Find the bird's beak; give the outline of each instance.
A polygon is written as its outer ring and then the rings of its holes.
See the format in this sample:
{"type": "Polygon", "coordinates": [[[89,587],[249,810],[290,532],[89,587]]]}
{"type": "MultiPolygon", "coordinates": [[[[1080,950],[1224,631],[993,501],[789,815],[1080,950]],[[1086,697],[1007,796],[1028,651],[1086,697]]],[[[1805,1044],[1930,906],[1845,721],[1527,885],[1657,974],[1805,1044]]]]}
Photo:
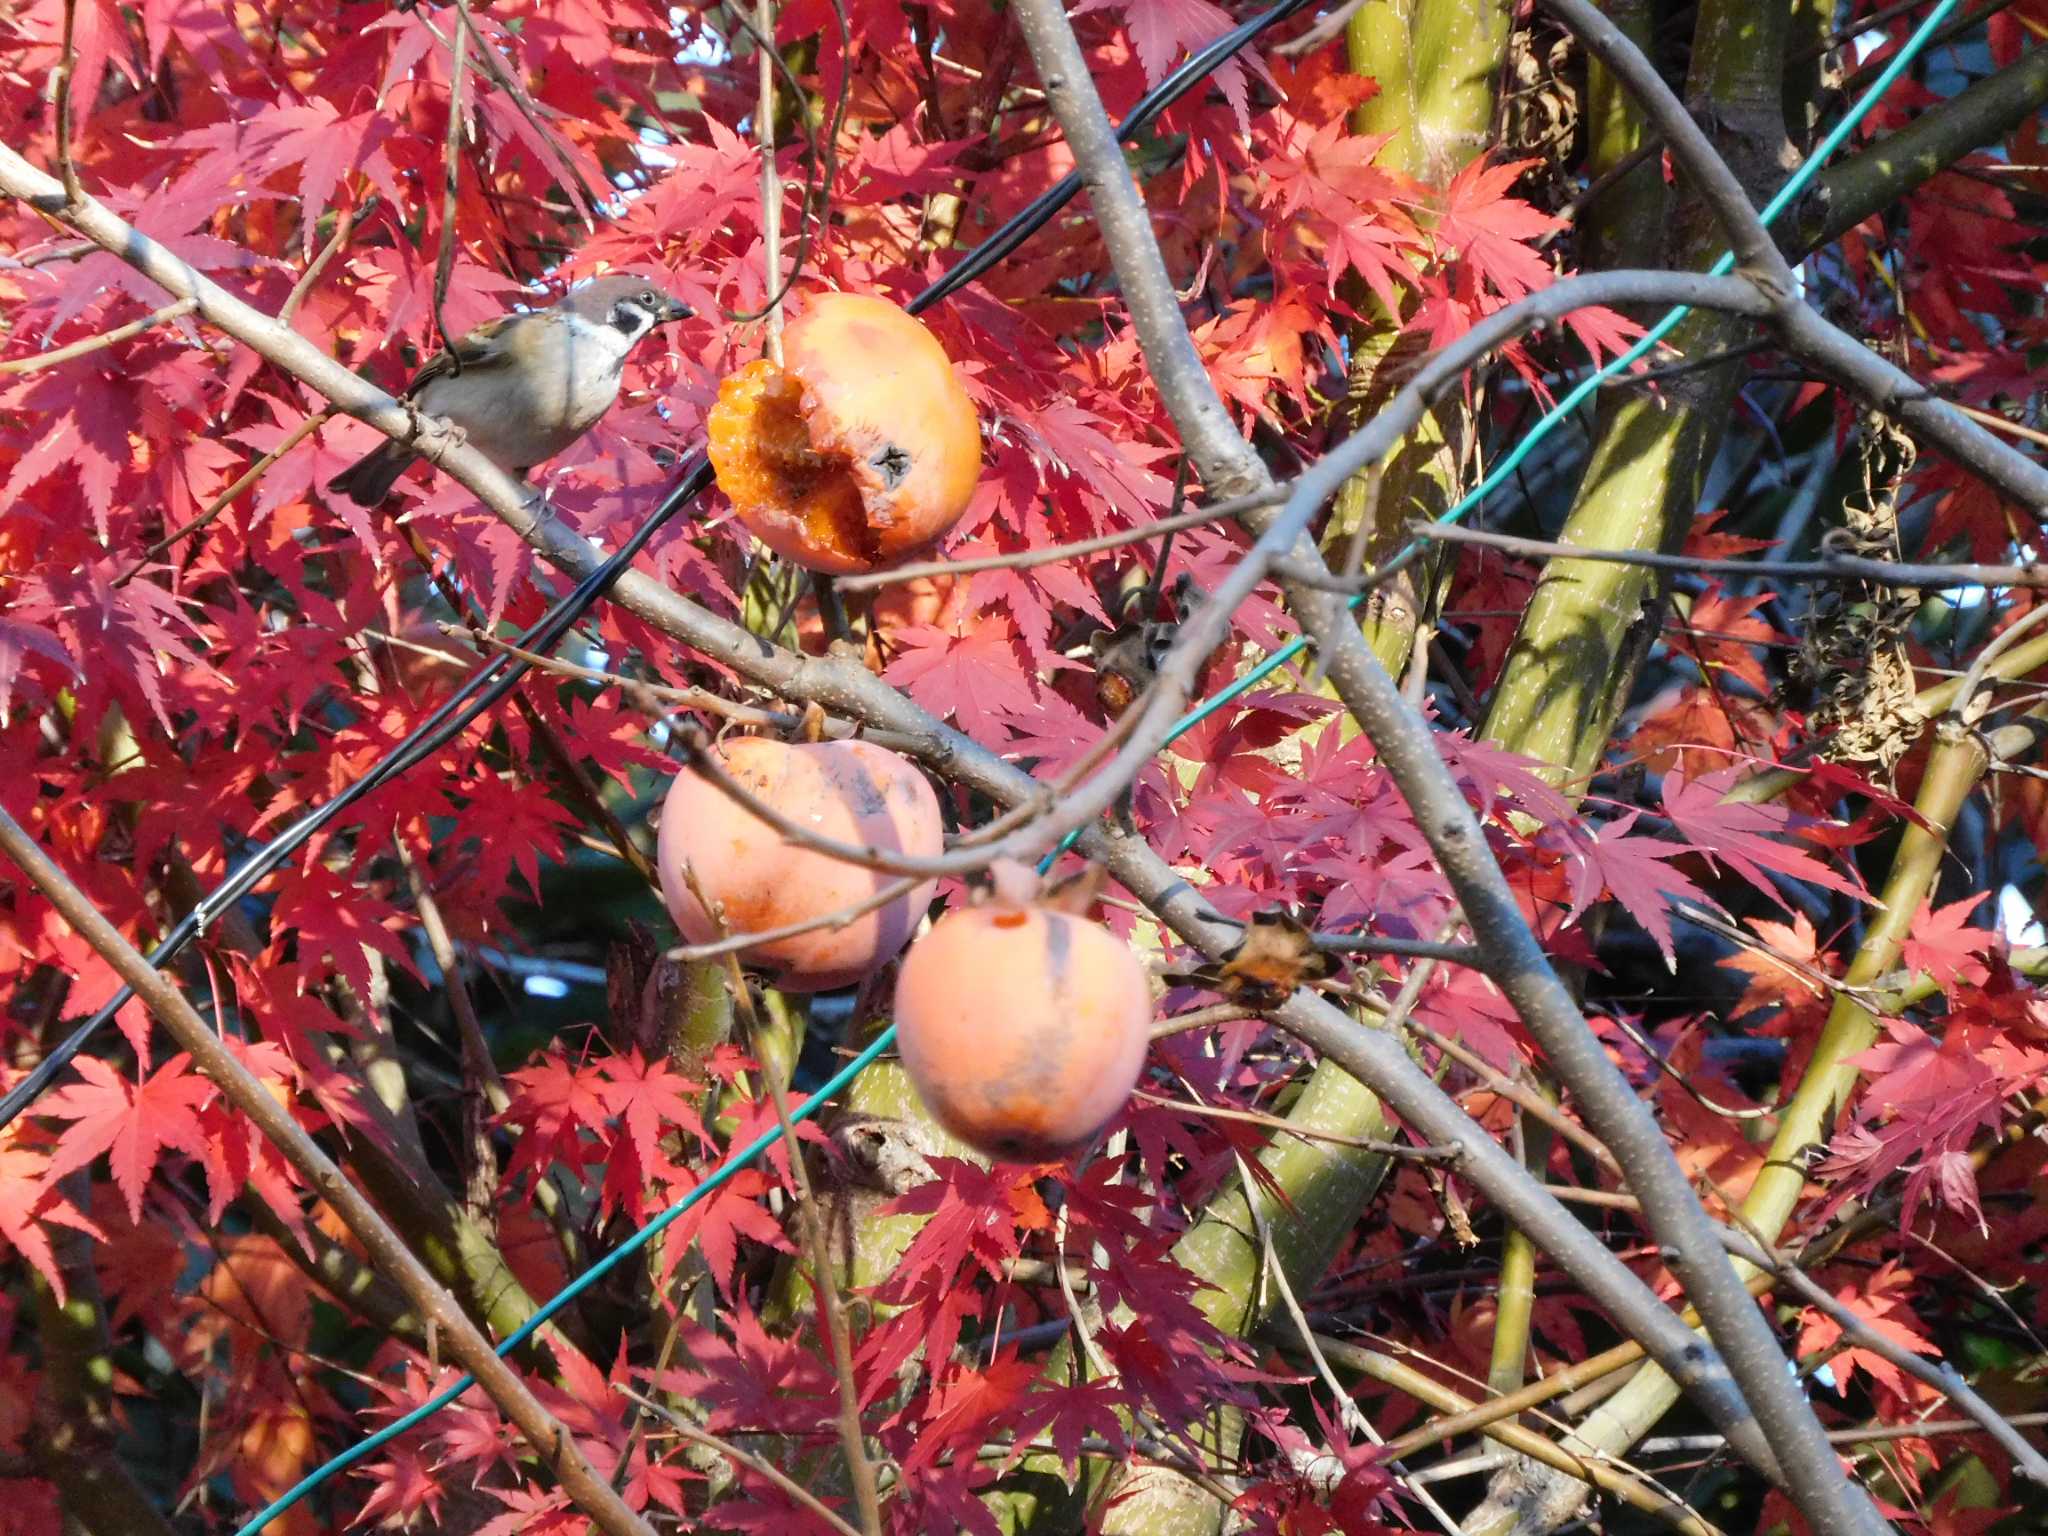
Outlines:
{"type": "Polygon", "coordinates": [[[663,322],[674,322],[693,317],[694,311],[690,306],[675,298],[667,297],[660,318],[663,322]]]}

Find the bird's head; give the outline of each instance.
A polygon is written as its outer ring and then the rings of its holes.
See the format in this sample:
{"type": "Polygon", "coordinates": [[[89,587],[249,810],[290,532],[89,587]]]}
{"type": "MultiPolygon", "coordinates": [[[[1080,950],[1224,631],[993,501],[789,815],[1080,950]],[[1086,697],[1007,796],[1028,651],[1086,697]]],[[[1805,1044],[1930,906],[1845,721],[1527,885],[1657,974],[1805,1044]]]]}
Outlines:
{"type": "Polygon", "coordinates": [[[645,274],[621,273],[600,277],[571,291],[561,302],[561,309],[592,325],[608,325],[623,334],[629,344],[637,342],[657,326],[691,316],[692,309],[667,293],[659,280],[645,274]]]}

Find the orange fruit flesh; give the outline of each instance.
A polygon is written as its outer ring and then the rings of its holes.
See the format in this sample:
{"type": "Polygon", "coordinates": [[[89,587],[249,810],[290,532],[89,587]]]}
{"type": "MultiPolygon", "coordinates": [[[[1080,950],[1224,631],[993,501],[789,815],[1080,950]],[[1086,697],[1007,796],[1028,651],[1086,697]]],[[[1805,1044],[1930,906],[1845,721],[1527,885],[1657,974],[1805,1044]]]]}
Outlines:
{"type": "Polygon", "coordinates": [[[801,382],[764,358],[747,365],[725,380],[708,420],[709,446],[721,489],[742,514],[752,509],[776,511],[800,525],[811,543],[867,567],[879,561],[883,553],[869,520],[851,455],[843,449],[817,446],[804,410],[804,388],[801,382]]]}

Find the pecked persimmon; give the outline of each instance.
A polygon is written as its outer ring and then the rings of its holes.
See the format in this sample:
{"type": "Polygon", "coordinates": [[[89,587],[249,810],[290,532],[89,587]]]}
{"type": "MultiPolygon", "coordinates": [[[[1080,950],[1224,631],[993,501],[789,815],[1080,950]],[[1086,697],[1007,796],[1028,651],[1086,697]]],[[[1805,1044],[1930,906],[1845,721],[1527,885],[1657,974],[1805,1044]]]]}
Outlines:
{"type": "Polygon", "coordinates": [[[1124,1103],[1136,1082],[1148,1050],[1152,1002],[1146,971],[1130,947],[1096,922],[1042,905],[1000,898],[988,905],[949,912],[910,948],[898,974],[894,1003],[899,1052],[925,1106],[949,1132],[993,1157],[1024,1161],[1062,1157],[1084,1148],[1124,1103]]]}
{"type": "MultiPolygon", "coordinates": [[[[824,916],[867,900],[896,877],[791,843],[701,774],[687,769],[675,777],[663,805],[656,859],[665,902],[686,941],[705,944],[725,935],[768,930],[824,916]]],[[[833,840],[918,856],[939,854],[943,840],[939,802],[929,783],[904,757],[864,741],[793,744],[765,738],[737,738],[713,748],[727,774],[786,818],[833,840]]],[[[894,958],[902,949],[935,893],[934,881],[838,927],[821,928],[754,946],[740,954],[743,962],[768,972],[782,990],[811,993],[854,984],[894,958]]]]}
{"type": "Polygon", "coordinates": [[[814,294],[783,332],[783,364],[758,359],[726,378],[708,418],[708,451],[720,485],[742,523],[769,548],[812,570],[833,574],[863,573],[895,562],[937,541],[965,512],[980,474],[981,440],[975,411],[946,352],[921,321],[887,300],[864,294],[814,294]]]}

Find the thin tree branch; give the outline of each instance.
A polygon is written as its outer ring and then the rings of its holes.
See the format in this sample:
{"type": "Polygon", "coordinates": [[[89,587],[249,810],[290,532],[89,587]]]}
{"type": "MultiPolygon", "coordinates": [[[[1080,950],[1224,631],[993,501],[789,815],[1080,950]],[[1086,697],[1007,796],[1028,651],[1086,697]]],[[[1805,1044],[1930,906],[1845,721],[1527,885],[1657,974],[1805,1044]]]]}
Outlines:
{"type": "Polygon", "coordinates": [[[197,306],[192,299],[181,299],[162,307],[147,315],[110,330],[31,357],[0,361],[0,376],[18,376],[54,366],[126,341],[155,327],[191,313],[197,306]]]}
{"type": "Polygon", "coordinates": [[[1421,540],[1481,546],[1537,560],[1564,559],[1623,563],[1680,572],[1717,573],[1802,580],[1859,580],[1896,586],[1941,589],[1966,585],[2033,587],[2048,586],[2048,570],[2037,565],[1909,564],[1835,554],[1813,561],[1713,559],[1632,549],[1604,550],[1518,536],[1457,524],[1410,522],[1410,535],[1421,540]]]}
{"type": "Polygon", "coordinates": [[[851,1525],[809,1491],[765,1459],[692,1423],[665,1405],[627,1385],[615,1383],[615,1390],[663,1422],[681,1438],[714,1451],[755,1474],[829,1525],[842,1536],[863,1536],[862,1532],[851,1525]]]}
{"type": "Polygon", "coordinates": [[[1980,1396],[1945,1359],[1930,1359],[1918,1354],[1867,1324],[1865,1319],[1818,1284],[1806,1272],[1752,1234],[1724,1228],[1723,1238],[1729,1252],[1783,1280],[1811,1306],[1825,1313],[1855,1346],[1878,1356],[1943,1394],[2012,1456],[2016,1468],[2039,1485],[2048,1486],[2048,1459],[2030,1444],[2009,1421],[1980,1396]]]}
{"type": "Polygon", "coordinates": [[[1276,504],[1279,498],[1277,490],[1215,503],[1179,515],[1157,519],[1132,528],[1066,544],[1038,547],[1013,553],[956,560],[935,560],[839,578],[836,584],[841,592],[866,591],[928,577],[951,577],[998,569],[1025,569],[1084,556],[1137,543],[1233,517],[1252,506],[1276,504]]]}
{"type": "Polygon", "coordinates": [[[376,201],[376,194],[370,194],[364,198],[360,205],[342,210],[337,216],[336,225],[329,238],[308,264],[279,309],[277,316],[279,323],[289,327],[298,309],[328,266],[346,247],[352,237],[357,221],[376,201]]]}
{"type": "Polygon", "coordinates": [[[67,206],[75,208],[84,202],[85,195],[78,176],[73,151],[73,115],[72,82],[76,62],[75,27],[77,0],[63,0],[61,54],[56,77],[54,111],[55,155],[67,206]]]}
{"type": "Polygon", "coordinates": [[[114,580],[113,587],[118,588],[135,579],[157,558],[183,539],[204,529],[252,486],[279,460],[331,418],[335,410],[329,405],[309,415],[271,450],[257,458],[244,473],[225,489],[201,512],[184,524],[167,532],[139,555],[135,561],[114,580]]]}
{"type": "Polygon", "coordinates": [[[839,1291],[829,1241],[817,1207],[801,1145],[790,1115],[782,1070],[758,1046],[760,1027],[750,989],[734,957],[726,956],[726,968],[733,999],[746,1024],[748,1041],[761,1065],[761,1077],[775,1113],[796,1198],[797,1222],[813,1270],[812,1287],[815,1305],[829,1351],[838,1399],[840,1437],[849,1480],[866,1536],[881,1536],[881,1519],[874,1469],[867,1457],[858,1390],[853,1372],[851,1335],[839,1291]]]}
{"type": "MultiPolygon", "coordinates": [[[[1403,699],[1341,605],[1328,594],[1290,587],[1290,605],[1318,646],[1333,687],[1379,751],[1453,885],[1493,974],[1601,1138],[1616,1155],[1705,1318],[1726,1363],[1699,1346],[1680,1353],[1708,1411],[1761,1471],[1785,1480],[1805,1516],[1823,1533],[1882,1532],[1885,1527],[1866,1497],[1849,1485],[1763,1318],[1726,1257],[1663,1132],[1606,1053],[1534,938],[1470,808],[1442,761],[1428,727],[1403,699]]],[[[1017,0],[1018,19],[1084,180],[1150,369],[1189,451],[1211,487],[1230,495],[1263,488],[1269,479],[1215,394],[1176,305],[1147,211],[1122,158],[1066,16],[1055,0],[1017,0]]],[[[1287,549],[1314,511],[1354,473],[1389,450],[1380,437],[1398,413],[1392,407],[1301,477],[1277,516],[1248,515],[1260,539],[1234,578],[1287,549]]],[[[1329,1021],[1308,1015],[1300,992],[1275,1017],[1328,1051],[1329,1021]]],[[[1720,211],[1735,227],[1738,250],[1756,251],[1759,226],[1744,200],[1720,211]]],[[[1487,1137],[1484,1152],[1526,1178],[1526,1170],[1487,1137]]],[[[1732,176],[1703,165],[1693,169],[1710,192],[1732,176]]],[[[1784,272],[1775,247],[1756,256],[1762,275],[1784,272]]],[[[1731,305],[1776,307],[1759,285],[1731,305]]],[[[1432,369],[1426,364],[1395,399],[1410,395],[1432,369]]],[[[1318,559],[1313,543],[1303,538],[1296,559],[1318,559]]],[[[1454,1139],[1419,1126],[1432,1142],[1454,1139]]]]}
{"type": "Polygon", "coordinates": [[[468,66],[466,18],[459,13],[450,43],[454,54],[449,92],[449,116],[444,145],[442,222],[432,290],[432,309],[436,330],[448,356],[453,376],[460,376],[462,363],[446,324],[444,311],[456,247],[456,229],[462,137],[465,125],[464,90],[468,66]]]}
{"type": "Polygon", "coordinates": [[[460,1364],[525,1437],[538,1461],[552,1471],[572,1499],[609,1536],[653,1536],[652,1527],[631,1511],[592,1467],[572,1434],[540,1402],[378,1211],[214,1032],[170,979],[153,969],[5,809],[0,809],[0,848],[78,934],[116,970],[198,1066],[331,1205],[379,1268],[392,1278],[460,1364]]]}

